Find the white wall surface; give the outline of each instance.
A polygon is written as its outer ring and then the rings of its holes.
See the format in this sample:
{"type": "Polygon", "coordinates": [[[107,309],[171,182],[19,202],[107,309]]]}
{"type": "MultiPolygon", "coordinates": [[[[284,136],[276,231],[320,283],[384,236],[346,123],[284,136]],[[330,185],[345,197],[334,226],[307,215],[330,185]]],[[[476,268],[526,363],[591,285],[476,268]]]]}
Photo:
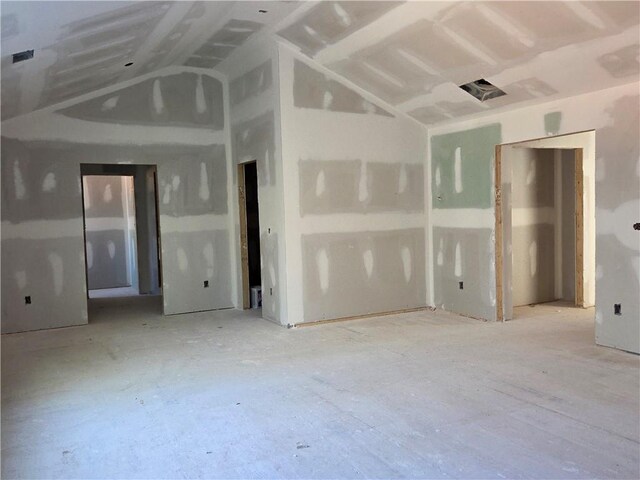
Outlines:
{"type": "Polygon", "coordinates": [[[231,237],[232,219],[229,210],[228,124],[224,120],[223,83],[203,69],[171,68],[98,92],[94,95],[12,119],[2,123],[2,299],[2,321],[3,333],[88,323],[87,309],[80,173],[80,165],[86,163],[157,164],[164,313],[170,314],[231,307],[235,271],[232,267],[231,237]],[[26,305],[23,298],[32,295],[32,305],[26,305]]]}
{"type": "Polygon", "coordinates": [[[332,74],[319,70],[303,57],[282,46],[279,51],[285,208],[289,321],[292,324],[426,306],[428,295],[425,250],[426,236],[425,160],[426,130],[415,122],[387,111],[370,96],[342,83],[332,74]]]}
{"type": "MultiPolygon", "coordinates": [[[[640,288],[640,237],[633,227],[640,212],[640,171],[639,158],[638,83],[622,86],[463,122],[448,124],[428,131],[432,143],[435,136],[454,132],[463,133],[472,129],[488,125],[499,125],[500,143],[510,143],[564,134],[595,130],[595,179],[585,178],[585,197],[595,199],[596,245],[596,303],[596,342],[600,344],[640,353],[640,309],[638,292],[640,288]],[[622,303],[622,316],[614,316],[613,308],[614,303],[622,303]]],[[[453,213],[461,224],[473,224],[494,231],[494,211],[493,202],[489,208],[473,209],[453,213]]],[[[489,267],[472,273],[492,283],[493,295],[486,299],[495,306],[495,276],[493,268],[489,267]]],[[[491,249],[490,257],[495,259],[495,252],[491,249]]]]}

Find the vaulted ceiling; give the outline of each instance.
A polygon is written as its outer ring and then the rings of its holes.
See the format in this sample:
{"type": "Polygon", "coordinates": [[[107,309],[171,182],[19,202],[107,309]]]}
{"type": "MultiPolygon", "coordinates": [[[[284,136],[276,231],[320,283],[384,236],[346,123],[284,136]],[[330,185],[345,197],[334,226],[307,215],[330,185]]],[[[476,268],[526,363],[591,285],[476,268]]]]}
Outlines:
{"type": "Polygon", "coordinates": [[[236,49],[260,31],[296,49],[402,112],[427,125],[527,102],[539,102],[636,81],[640,73],[640,1],[567,2],[380,2],[368,1],[276,2],[158,2],[2,2],[2,119],[8,118],[69,99],[171,65],[224,69],[236,49]],[[459,85],[483,78],[502,89],[507,95],[481,102],[460,89],[459,85]],[[35,58],[12,65],[11,53],[35,48],[35,58]]]}

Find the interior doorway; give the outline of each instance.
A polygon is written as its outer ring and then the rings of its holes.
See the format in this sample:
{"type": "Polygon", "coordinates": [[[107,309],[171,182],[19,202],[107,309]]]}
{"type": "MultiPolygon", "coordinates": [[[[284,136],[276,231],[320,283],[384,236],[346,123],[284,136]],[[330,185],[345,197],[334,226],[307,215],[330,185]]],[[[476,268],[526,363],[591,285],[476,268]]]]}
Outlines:
{"type": "Polygon", "coordinates": [[[595,204],[593,189],[589,188],[590,195],[585,195],[585,185],[591,186],[595,169],[595,132],[583,132],[575,134],[496,146],[496,255],[497,315],[499,320],[509,320],[518,315],[518,307],[560,301],[564,306],[589,307],[595,304],[595,204]]]}
{"type": "Polygon", "coordinates": [[[259,216],[257,163],[253,161],[238,166],[238,176],[239,198],[241,246],[243,305],[244,309],[261,307],[261,283],[260,231],[259,216]]]}
{"type": "Polygon", "coordinates": [[[82,164],[81,168],[87,292],[89,298],[133,297],[143,295],[161,295],[162,288],[159,227],[158,216],[157,178],[156,167],[151,165],[116,165],[82,164]]]}

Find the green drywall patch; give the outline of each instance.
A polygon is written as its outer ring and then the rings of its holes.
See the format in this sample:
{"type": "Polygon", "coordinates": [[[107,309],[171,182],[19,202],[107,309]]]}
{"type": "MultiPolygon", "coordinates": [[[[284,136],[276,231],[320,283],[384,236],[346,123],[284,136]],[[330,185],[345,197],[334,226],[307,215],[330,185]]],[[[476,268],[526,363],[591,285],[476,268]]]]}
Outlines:
{"type": "Polygon", "coordinates": [[[562,112],[556,111],[558,112],[553,112],[549,113],[544,116],[544,123],[545,131],[547,135],[556,135],[560,132],[560,128],[562,116],[562,112]]]}
{"type": "Polygon", "coordinates": [[[495,146],[501,143],[501,124],[497,123],[474,129],[446,134],[432,137],[431,143],[433,208],[490,208],[492,204],[492,165],[495,154],[495,146]]]}

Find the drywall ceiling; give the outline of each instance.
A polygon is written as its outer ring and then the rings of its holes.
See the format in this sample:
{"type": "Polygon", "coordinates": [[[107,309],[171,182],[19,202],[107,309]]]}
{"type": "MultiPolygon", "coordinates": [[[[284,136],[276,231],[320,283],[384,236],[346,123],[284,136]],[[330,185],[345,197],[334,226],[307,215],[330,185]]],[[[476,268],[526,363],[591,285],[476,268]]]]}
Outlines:
{"type": "Polygon", "coordinates": [[[639,80],[640,1],[562,2],[471,2],[331,1],[309,2],[281,1],[227,2],[156,1],[150,2],[1,2],[2,25],[2,119],[6,119],[67,100],[170,65],[223,69],[236,49],[259,31],[295,48],[322,65],[428,126],[522,103],[540,102],[639,80]],[[508,94],[482,102],[457,87],[483,77],[508,94]],[[35,58],[12,65],[11,53],[35,48],[35,58]]]}
{"type": "Polygon", "coordinates": [[[603,1],[599,2],[521,2],[341,2],[327,1],[306,5],[292,14],[278,32],[279,37],[316,61],[426,125],[431,125],[525,102],[535,103],[601,89],[638,80],[639,71],[640,33],[639,28],[640,2],[603,1]],[[508,95],[480,102],[458,87],[483,77],[504,91],[508,95]]]}
{"type": "Polygon", "coordinates": [[[280,21],[299,6],[294,2],[261,1],[237,2],[149,1],[129,2],[114,1],[106,2],[83,1],[69,2],[47,2],[1,1],[2,119],[6,119],[97,90],[170,65],[183,65],[208,68],[213,67],[258,31],[280,21]],[[20,63],[12,64],[12,53],[35,49],[35,58],[20,63]],[[125,67],[131,61],[133,65],[125,67]]]}

